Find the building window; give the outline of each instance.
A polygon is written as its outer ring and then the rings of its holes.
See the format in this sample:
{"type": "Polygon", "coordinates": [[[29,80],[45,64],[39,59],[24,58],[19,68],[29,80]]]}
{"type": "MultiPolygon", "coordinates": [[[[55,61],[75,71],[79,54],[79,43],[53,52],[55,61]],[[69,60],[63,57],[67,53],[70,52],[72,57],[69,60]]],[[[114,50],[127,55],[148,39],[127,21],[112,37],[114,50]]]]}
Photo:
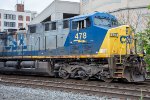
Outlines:
{"type": "Polygon", "coordinates": [[[1,18],[1,12],[0,14],[0,20],[1,18]]]}
{"type": "Polygon", "coordinates": [[[56,22],[52,22],[51,30],[56,30],[56,22]]]}
{"type": "Polygon", "coordinates": [[[15,20],[16,20],[16,15],[12,15],[12,19],[15,20]]]}
{"type": "Polygon", "coordinates": [[[6,22],[4,22],[4,26],[7,27],[8,25],[8,23],[6,22]]]}
{"type": "Polygon", "coordinates": [[[50,25],[51,24],[47,23],[45,25],[45,31],[49,31],[50,29],[50,25]]]}
{"type": "Polygon", "coordinates": [[[30,21],[30,16],[26,16],[26,21],[30,21]]]}
{"type": "Polygon", "coordinates": [[[4,14],[4,19],[16,20],[16,15],[10,14],[4,14]]]}
{"type": "Polygon", "coordinates": [[[14,22],[8,22],[4,21],[4,26],[7,27],[16,27],[16,23],[14,22]]]}
{"type": "Polygon", "coordinates": [[[4,14],[4,19],[7,19],[7,14],[4,14]]]}
{"type": "Polygon", "coordinates": [[[18,23],[18,27],[21,28],[23,28],[23,23],[18,23]]]}
{"type": "Polygon", "coordinates": [[[15,27],[15,25],[16,27],[15,22],[10,22],[10,27],[15,27]]]}
{"type": "Polygon", "coordinates": [[[20,15],[18,16],[18,20],[23,21],[23,17],[24,16],[20,15]]]}

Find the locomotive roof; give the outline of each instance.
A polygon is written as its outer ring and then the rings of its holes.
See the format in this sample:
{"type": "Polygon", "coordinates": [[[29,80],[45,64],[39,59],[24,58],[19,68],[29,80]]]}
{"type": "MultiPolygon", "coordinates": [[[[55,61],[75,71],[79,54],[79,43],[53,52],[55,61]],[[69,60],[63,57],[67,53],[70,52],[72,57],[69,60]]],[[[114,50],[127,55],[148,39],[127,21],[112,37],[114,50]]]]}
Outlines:
{"type": "Polygon", "coordinates": [[[76,16],[71,18],[71,20],[82,19],[87,19],[85,18],[90,17],[98,15],[102,17],[102,18],[106,18],[114,20],[117,20],[116,17],[108,13],[99,12],[95,12],[93,13],[82,15],[76,16]]]}

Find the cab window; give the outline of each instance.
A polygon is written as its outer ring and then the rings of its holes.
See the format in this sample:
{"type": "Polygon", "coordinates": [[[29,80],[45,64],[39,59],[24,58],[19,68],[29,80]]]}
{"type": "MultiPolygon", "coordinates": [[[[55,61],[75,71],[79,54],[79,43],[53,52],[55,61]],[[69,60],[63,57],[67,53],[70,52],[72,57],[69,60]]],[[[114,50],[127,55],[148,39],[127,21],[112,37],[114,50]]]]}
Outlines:
{"type": "Polygon", "coordinates": [[[77,30],[87,28],[91,26],[91,23],[89,18],[84,19],[86,20],[73,21],[72,22],[72,28],[73,30],[77,30]]]}
{"type": "Polygon", "coordinates": [[[78,25],[78,22],[77,21],[73,21],[72,24],[72,29],[77,29],[78,25]]]}
{"type": "Polygon", "coordinates": [[[118,26],[119,24],[117,20],[113,20],[111,21],[112,25],[113,26],[118,26]]]}

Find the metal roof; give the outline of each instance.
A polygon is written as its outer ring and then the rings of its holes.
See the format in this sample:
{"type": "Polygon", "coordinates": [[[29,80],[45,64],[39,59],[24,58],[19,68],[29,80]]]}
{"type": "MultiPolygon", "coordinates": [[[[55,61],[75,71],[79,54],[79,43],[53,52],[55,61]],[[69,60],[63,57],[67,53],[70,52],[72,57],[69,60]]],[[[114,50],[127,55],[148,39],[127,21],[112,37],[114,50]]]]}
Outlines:
{"type": "Polygon", "coordinates": [[[108,13],[100,12],[96,12],[92,13],[78,16],[76,16],[69,19],[73,20],[82,19],[92,16],[97,16],[95,15],[102,17],[102,18],[106,18],[114,20],[116,20],[116,17],[108,13]]]}

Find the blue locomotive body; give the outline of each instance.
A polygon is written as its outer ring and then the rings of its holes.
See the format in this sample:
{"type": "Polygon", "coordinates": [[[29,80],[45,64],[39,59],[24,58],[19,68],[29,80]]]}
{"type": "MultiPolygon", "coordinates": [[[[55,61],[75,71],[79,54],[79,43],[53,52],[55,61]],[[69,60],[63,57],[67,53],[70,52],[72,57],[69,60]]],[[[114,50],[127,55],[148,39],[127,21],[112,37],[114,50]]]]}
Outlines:
{"type": "Polygon", "coordinates": [[[106,13],[100,13],[96,12],[98,13],[92,13],[92,14],[74,17],[73,18],[60,21],[50,22],[43,23],[35,25],[30,25],[27,33],[25,32],[19,32],[12,34],[8,34],[5,40],[6,44],[2,44],[3,48],[0,53],[1,56],[50,56],[71,55],[92,54],[97,54],[104,40],[108,30],[115,26],[110,26],[112,20],[117,22],[116,18],[106,13]],[[108,21],[108,22],[102,24],[108,24],[106,25],[96,26],[92,20],[96,17],[109,20],[108,21]],[[81,22],[78,24],[79,20],[81,22]]]}

